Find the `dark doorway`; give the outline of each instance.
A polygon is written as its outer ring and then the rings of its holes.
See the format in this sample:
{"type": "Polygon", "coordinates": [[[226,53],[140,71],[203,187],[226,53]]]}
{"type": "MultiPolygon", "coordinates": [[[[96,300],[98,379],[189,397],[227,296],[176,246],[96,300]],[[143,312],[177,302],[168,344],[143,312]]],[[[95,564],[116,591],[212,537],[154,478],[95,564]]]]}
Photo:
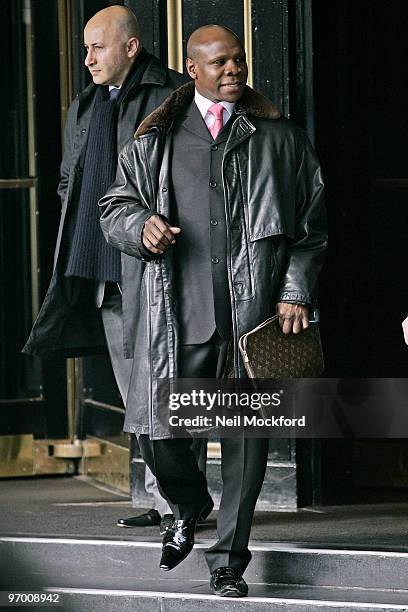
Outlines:
{"type": "MultiPolygon", "coordinates": [[[[401,324],[408,307],[405,282],[408,259],[406,235],[408,224],[408,209],[406,201],[408,193],[408,120],[406,105],[408,85],[404,70],[408,49],[405,24],[408,16],[408,5],[401,0],[385,3],[380,0],[365,0],[357,3],[350,0],[337,0],[329,3],[313,1],[314,90],[315,96],[316,146],[323,164],[327,185],[327,198],[330,229],[330,252],[321,283],[322,329],[325,341],[327,364],[326,375],[336,377],[406,377],[408,372],[408,349],[403,342],[401,324]]],[[[323,503],[340,503],[369,499],[378,501],[405,496],[408,482],[408,440],[342,441],[327,440],[322,443],[323,503]]]]}

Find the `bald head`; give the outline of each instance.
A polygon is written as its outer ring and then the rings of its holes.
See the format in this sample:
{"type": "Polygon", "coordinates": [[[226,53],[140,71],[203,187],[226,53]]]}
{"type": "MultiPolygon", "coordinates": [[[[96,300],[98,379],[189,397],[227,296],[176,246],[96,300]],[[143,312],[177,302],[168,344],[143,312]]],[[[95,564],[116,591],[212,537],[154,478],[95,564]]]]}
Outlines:
{"type": "Polygon", "coordinates": [[[128,8],[123,6],[115,5],[103,9],[95,14],[87,23],[85,27],[105,27],[110,25],[121,32],[126,39],[134,37],[140,39],[140,27],[136,17],[132,11],[128,8]]]}
{"type": "Polygon", "coordinates": [[[235,103],[240,99],[245,87],[248,72],[244,50],[241,42],[235,33],[224,26],[208,25],[199,28],[193,32],[188,41],[186,65],[188,73],[195,82],[195,87],[201,95],[214,102],[225,101],[235,103]]]}
{"type": "Polygon", "coordinates": [[[84,42],[87,52],[85,63],[91,73],[94,83],[100,85],[110,85],[121,86],[138,54],[141,48],[140,41],[140,30],[138,22],[132,11],[125,7],[116,5],[105,8],[94,15],[87,23],[84,30],[84,42]]]}
{"type": "Polygon", "coordinates": [[[206,25],[195,30],[190,37],[187,44],[187,57],[195,60],[203,47],[205,47],[222,37],[232,38],[242,49],[242,43],[236,34],[227,27],[218,25],[206,25]]]}

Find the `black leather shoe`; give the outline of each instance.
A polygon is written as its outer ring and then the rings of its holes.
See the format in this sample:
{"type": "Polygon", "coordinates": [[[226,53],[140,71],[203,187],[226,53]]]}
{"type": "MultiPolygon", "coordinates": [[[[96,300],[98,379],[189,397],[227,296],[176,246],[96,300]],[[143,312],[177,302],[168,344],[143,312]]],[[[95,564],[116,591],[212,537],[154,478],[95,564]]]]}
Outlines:
{"type": "Polygon", "coordinates": [[[160,535],[164,535],[174,522],[174,515],[172,514],[165,514],[162,518],[160,524],[160,535]]]}
{"type": "Polygon", "coordinates": [[[200,512],[197,519],[197,524],[200,525],[204,523],[210,514],[214,506],[214,502],[210,496],[208,500],[200,512]]]}
{"type": "Polygon", "coordinates": [[[172,525],[166,532],[163,538],[163,543],[162,554],[160,564],[160,568],[165,571],[169,571],[175,567],[188,556],[194,545],[194,533],[196,521],[195,517],[191,517],[186,519],[174,520],[172,525]]]}
{"type": "Polygon", "coordinates": [[[211,575],[210,586],[214,594],[223,597],[245,597],[248,593],[248,587],[242,576],[233,567],[218,567],[211,575]]]}
{"type": "Polygon", "coordinates": [[[156,509],[150,509],[148,512],[137,516],[119,519],[116,526],[123,527],[142,527],[159,525],[161,522],[161,517],[156,509]]]}

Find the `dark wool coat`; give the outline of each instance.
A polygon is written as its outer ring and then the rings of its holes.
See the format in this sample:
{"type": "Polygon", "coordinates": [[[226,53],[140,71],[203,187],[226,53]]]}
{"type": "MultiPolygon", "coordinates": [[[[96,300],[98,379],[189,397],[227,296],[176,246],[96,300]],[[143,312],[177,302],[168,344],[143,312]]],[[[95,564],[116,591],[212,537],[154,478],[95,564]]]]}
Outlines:
{"type": "MultiPolygon", "coordinates": [[[[238,338],[275,313],[275,306],[278,301],[313,304],[315,300],[318,276],[326,250],[326,219],[323,201],[323,184],[319,164],[304,132],[290,121],[283,118],[267,98],[247,87],[235,108],[232,127],[224,152],[222,168],[227,234],[227,261],[233,332],[234,369],[237,377],[245,375],[238,349],[238,338]]],[[[179,339],[173,256],[171,247],[162,257],[147,254],[141,242],[143,225],[152,214],[159,213],[174,224],[174,207],[172,200],[170,157],[173,121],[190,105],[194,95],[194,82],[177,89],[138,129],[134,141],[128,143],[120,155],[116,180],[99,204],[102,208],[101,225],[108,243],[134,259],[135,267],[140,259],[147,261],[142,283],[133,372],[129,391],[125,424],[125,431],[149,434],[151,438],[170,438],[168,407],[158,403],[157,382],[160,378],[176,378],[179,339]]],[[[195,179],[186,175],[186,181],[195,179]]]]}
{"type": "MultiPolygon", "coordinates": [[[[87,137],[97,86],[92,83],[76,97],[69,109],[65,130],[64,153],[61,168],[61,179],[58,190],[62,203],[62,210],[55,253],[53,275],[43,303],[23,352],[49,358],[60,356],[65,357],[79,356],[106,351],[105,339],[100,319],[95,308],[95,282],[73,277],[65,277],[64,272],[81,189],[82,173],[87,142],[87,137]]],[[[143,76],[140,86],[129,90],[119,109],[117,143],[119,152],[132,136],[140,122],[150,113],[177,87],[186,81],[186,77],[163,66],[153,55],[143,76]]],[[[133,357],[133,348],[140,283],[144,268],[143,264],[135,265],[135,259],[122,254],[123,297],[124,331],[124,352],[126,357],[133,357]]]]}

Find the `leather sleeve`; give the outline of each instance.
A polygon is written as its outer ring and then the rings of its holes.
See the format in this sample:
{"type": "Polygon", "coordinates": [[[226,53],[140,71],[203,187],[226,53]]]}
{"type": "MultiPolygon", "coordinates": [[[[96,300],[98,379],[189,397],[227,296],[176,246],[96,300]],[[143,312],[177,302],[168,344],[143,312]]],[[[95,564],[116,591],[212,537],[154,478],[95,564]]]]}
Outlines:
{"type": "Polygon", "coordinates": [[[324,261],[327,247],[327,228],[326,211],[324,201],[324,187],[320,165],[307,137],[300,129],[297,138],[297,153],[298,165],[296,179],[296,199],[295,236],[290,243],[288,264],[281,288],[278,301],[312,304],[316,303],[318,276],[324,261]]]}
{"type": "Polygon", "coordinates": [[[143,155],[143,146],[136,140],[127,144],[119,155],[116,179],[99,203],[101,210],[100,223],[105,238],[110,245],[129,255],[144,261],[148,261],[159,258],[156,254],[150,253],[142,244],[142,233],[145,221],[156,213],[151,207],[154,197],[148,179],[148,170],[146,170],[146,160],[143,155]]]}

